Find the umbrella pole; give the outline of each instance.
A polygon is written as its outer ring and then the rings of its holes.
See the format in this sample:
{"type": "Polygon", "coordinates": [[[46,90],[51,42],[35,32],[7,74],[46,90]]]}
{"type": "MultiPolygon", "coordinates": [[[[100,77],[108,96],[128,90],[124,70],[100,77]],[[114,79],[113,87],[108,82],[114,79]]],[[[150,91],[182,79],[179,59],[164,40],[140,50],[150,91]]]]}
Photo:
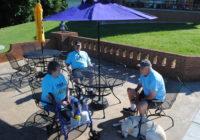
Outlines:
{"type": "Polygon", "coordinates": [[[44,46],[42,42],[41,43],[41,49],[43,55],[43,48],[44,46]]]}
{"type": "Polygon", "coordinates": [[[103,97],[103,93],[101,93],[101,68],[100,70],[101,66],[101,53],[100,49],[101,51],[100,46],[101,48],[100,43],[100,23],[101,22],[97,21],[98,30],[97,35],[97,40],[98,56],[98,90],[99,94],[97,104],[99,105],[96,105],[103,109],[103,118],[105,118],[105,109],[108,105],[108,103],[106,99],[104,98],[103,97]]]}
{"type": "Polygon", "coordinates": [[[100,62],[101,64],[100,60],[101,62],[100,58],[101,60],[100,55],[100,24],[98,20],[97,22],[97,41],[98,55],[98,85],[99,83],[98,87],[99,86],[98,90],[99,94],[99,102],[101,99],[101,93],[100,84],[101,86],[100,81],[101,83],[100,76],[100,62]]]}
{"type": "MultiPolygon", "coordinates": [[[[45,70],[45,64],[44,57],[42,57],[43,69],[43,73],[45,70]]],[[[43,55],[43,51],[44,43],[41,42],[41,49],[43,55]]]]}

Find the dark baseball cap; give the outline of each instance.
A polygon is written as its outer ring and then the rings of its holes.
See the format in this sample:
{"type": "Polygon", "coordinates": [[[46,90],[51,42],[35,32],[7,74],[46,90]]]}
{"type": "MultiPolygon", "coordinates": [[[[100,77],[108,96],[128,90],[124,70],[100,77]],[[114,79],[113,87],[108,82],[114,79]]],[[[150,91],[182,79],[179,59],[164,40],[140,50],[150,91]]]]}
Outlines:
{"type": "Polygon", "coordinates": [[[76,43],[75,41],[75,46],[81,46],[81,42],[77,41],[76,43]]]}
{"type": "Polygon", "coordinates": [[[141,61],[137,66],[141,68],[146,67],[151,67],[152,66],[151,62],[147,59],[145,59],[141,61]]]}

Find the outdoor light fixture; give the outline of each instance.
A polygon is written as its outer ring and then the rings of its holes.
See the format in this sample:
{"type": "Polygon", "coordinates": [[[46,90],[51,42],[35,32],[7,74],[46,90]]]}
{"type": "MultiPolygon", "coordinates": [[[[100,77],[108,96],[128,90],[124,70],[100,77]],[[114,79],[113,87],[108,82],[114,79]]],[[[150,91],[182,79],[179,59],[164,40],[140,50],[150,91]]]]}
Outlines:
{"type": "Polygon", "coordinates": [[[64,32],[65,30],[66,32],[66,26],[64,21],[61,21],[60,26],[60,31],[64,32]]]}

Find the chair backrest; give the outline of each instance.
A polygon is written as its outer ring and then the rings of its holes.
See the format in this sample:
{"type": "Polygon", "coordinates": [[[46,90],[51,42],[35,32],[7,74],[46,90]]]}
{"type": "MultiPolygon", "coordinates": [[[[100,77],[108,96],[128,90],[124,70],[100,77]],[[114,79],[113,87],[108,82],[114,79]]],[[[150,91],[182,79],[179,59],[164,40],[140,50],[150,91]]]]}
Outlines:
{"type": "Polygon", "coordinates": [[[29,79],[29,85],[31,89],[32,94],[32,98],[33,98],[37,106],[41,106],[38,104],[40,104],[42,92],[41,85],[41,81],[39,81],[35,78],[36,79],[29,79]]]}
{"type": "Polygon", "coordinates": [[[66,60],[67,58],[67,54],[70,52],[68,51],[61,51],[61,54],[59,58],[62,60],[66,60]]]}
{"type": "Polygon", "coordinates": [[[51,99],[51,102],[42,101],[41,96],[42,96],[42,92],[41,83],[42,80],[37,78],[32,78],[30,79],[29,80],[29,85],[31,89],[32,94],[32,98],[33,98],[36,104],[39,108],[44,109],[42,103],[45,103],[49,105],[50,106],[55,106],[55,100],[52,94],[49,94],[51,99]]]}
{"type": "Polygon", "coordinates": [[[20,65],[18,63],[17,59],[11,54],[6,54],[8,60],[10,64],[13,69],[18,70],[20,69],[20,65]]]}

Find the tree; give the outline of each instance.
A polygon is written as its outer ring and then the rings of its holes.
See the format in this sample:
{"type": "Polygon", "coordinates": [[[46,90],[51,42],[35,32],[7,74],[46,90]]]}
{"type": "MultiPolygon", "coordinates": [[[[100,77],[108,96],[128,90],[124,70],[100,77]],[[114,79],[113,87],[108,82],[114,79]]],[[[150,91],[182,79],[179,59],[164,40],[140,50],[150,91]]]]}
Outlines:
{"type": "Polygon", "coordinates": [[[44,13],[42,14],[45,16],[53,14],[65,9],[67,6],[66,0],[41,0],[41,5],[42,3],[44,13]]]}
{"type": "MultiPolygon", "coordinates": [[[[18,24],[27,22],[35,20],[34,19],[34,7],[37,2],[36,0],[1,0],[0,9],[0,27],[3,27],[18,24]]],[[[41,0],[41,3],[43,7],[44,15],[45,16],[55,13],[66,8],[67,6],[67,4],[65,0],[41,0]]]]}

